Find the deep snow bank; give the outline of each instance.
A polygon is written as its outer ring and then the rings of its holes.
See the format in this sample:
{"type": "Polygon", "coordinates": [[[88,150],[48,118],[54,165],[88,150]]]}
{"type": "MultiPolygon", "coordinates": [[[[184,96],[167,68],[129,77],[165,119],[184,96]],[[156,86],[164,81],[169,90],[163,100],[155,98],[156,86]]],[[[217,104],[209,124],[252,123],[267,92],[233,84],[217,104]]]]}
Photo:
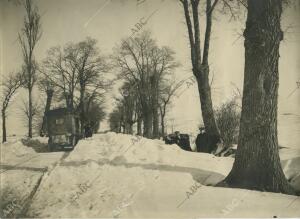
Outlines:
{"type": "Polygon", "coordinates": [[[103,135],[95,135],[91,138],[79,142],[79,143],[65,161],[71,161],[75,162],[87,160],[91,160],[96,161],[100,159],[112,159],[118,156],[126,159],[127,163],[158,164],[194,168],[207,170],[226,175],[231,168],[233,159],[226,157],[227,158],[216,157],[210,154],[189,152],[181,149],[176,145],[166,145],[162,140],[152,140],[141,137],[110,132],[103,135]],[[215,162],[209,162],[213,160],[215,162]]]}
{"type": "Polygon", "coordinates": [[[35,189],[39,186],[39,183],[44,173],[49,170],[49,167],[53,167],[54,163],[59,161],[63,155],[63,152],[57,153],[37,153],[32,147],[32,143],[36,146],[42,145],[43,146],[47,140],[46,138],[34,138],[29,140],[27,139],[14,138],[9,140],[9,142],[0,145],[1,158],[0,161],[0,187],[1,191],[0,204],[0,217],[3,218],[21,216],[25,215],[20,215],[31,201],[31,197],[34,193],[35,189]],[[28,145],[24,145],[25,142],[28,145]]]}
{"type": "Polygon", "coordinates": [[[19,160],[17,159],[30,155],[35,155],[36,153],[37,152],[33,149],[40,147],[40,148],[44,147],[47,149],[48,138],[44,137],[33,137],[32,139],[26,138],[14,137],[16,138],[10,138],[8,142],[0,144],[0,150],[1,160],[0,158],[1,163],[14,162],[19,160]]]}
{"type": "Polygon", "coordinates": [[[35,154],[35,151],[31,148],[24,146],[24,145],[21,140],[17,140],[17,141],[5,143],[0,145],[1,157],[1,163],[13,162],[13,161],[17,160],[22,157],[29,155],[35,154]]]}
{"type": "Polygon", "coordinates": [[[236,189],[208,187],[202,184],[212,184],[222,179],[230,170],[233,162],[233,158],[215,157],[209,154],[195,153],[184,151],[175,145],[166,145],[160,140],[151,140],[123,134],[108,133],[95,135],[91,138],[81,141],[66,159],[54,168],[52,172],[44,177],[28,212],[28,216],[35,217],[125,217],[129,218],[164,217],[172,218],[185,217],[201,217],[205,216],[216,217],[280,217],[289,216],[295,217],[300,215],[300,211],[297,207],[300,201],[293,196],[236,189]]]}
{"type": "Polygon", "coordinates": [[[22,156],[26,154],[35,153],[34,150],[25,146],[24,145],[21,140],[17,140],[10,142],[2,143],[0,147],[1,147],[1,152],[3,156],[8,157],[12,155],[18,156],[22,156]]]}
{"type": "Polygon", "coordinates": [[[5,143],[0,146],[1,155],[0,164],[0,187],[1,191],[0,206],[0,218],[14,217],[20,213],[26,201],[34,187],[36,183],[41,175],[41,173],[37,173],[33,171],[22,169],[23,170],[18,169],[21,164],[37,155],[34,150],[23,145],[21,140],[14,139],[13,141],[5,143]]]}

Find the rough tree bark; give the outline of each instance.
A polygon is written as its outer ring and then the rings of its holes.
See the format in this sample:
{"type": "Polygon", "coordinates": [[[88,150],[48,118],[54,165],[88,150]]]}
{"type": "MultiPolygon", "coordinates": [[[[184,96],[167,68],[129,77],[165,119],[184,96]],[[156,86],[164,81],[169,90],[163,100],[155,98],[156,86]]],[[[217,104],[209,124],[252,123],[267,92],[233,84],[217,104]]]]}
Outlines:
{"type": "Polygon", "coordinates": [[[278,72],[279,50],[280,42],[283,38],[283,35],[280,24],[282,9],[282,4],[281,0],[248,0],[248,12],[246,26],[244,33],[245,41],[245,70],[241,120],[238,147],[234,164],[230,173],[227,177],[224,182],[231,187],[235,187],[275,192],[294,194],[286,179],[280,163],[277,133],[277,112],[278,94],[279,76],[278,72]]]}

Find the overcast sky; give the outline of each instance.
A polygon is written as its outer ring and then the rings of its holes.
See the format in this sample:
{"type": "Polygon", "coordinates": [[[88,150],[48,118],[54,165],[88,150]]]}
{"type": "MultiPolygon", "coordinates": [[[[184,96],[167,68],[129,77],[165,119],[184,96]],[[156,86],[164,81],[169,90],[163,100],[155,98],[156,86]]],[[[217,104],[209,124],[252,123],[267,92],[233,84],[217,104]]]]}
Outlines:
{"type": "MultiPolygon", "coordinates": [[[[154,13],[143,28],[152,32],[159,45],[165,45],[171,47],[176,53],[176,59],[183,65],[173,74],[178,80],[192,76],[189,47],[185,22],[182,7],[178,0],[149,0],[139,5],[133,0],[37,0],[33,2],[38,6],[42,21],[43,35],[36,48],[35,55],[38,62],[45,58],[46,52],[51,46],[62,45],[68,42],[78,42],[89,36],[98,40],[98,45],[104,55],[108,55],[112,52],[112,48],[123,38],[129,36],[134,25],[142,18],[146,18],[154,13]]],[[[217,14],[214,19],[210,54],[209,59],[211,75],[214,75],[212,90],[214,106],[217,106],[231,97],[235,88],[232,83],[241,89],[243,81],[244,55],[243,38],[238,35],[242,33],[245,23],[245,17],[235,21],[229,21],[229,16],[217,14]]],[[[300,7],[287,9],[283,15],[282,29],[287,31],[285,38],[281,45],[279,103],[279,113],[294,113],[300,115],[300,89],[296,90],[288,99],[289,94],[296,88],[296,81],[300,81],[300,7]]],[[[0,18],[1,30],[1,74],[5,75],[13,71],[17,71],[22,64],[22,58],[17,36],[22,26],[24,10],[21,6],[7,0],[0,0],[1,10],[0,18]]],[[[176,128],[186,132],[196,128],[201,120],[201,113],[196,83],[185,91],[178,99],[174,99],[173,109],[169,115],[169,122],[173,117],[176,128]]],[[[25,134],[25,128],[20,116],[20,112],[14,113],[20,105],[20,101],[24,98],[25,90],[20,90],[21,94],[16,98],[10,108],[10,114],[8,118],[8,133],[25,134]]],[[[108,111],[112,105],[108,102],[108,111]]],[[[202,16],[201,24],[205,23],[202,16]]],[[[202,33],[205,31],[202,24],[202,33]]],[[[39,94],[35,93],[37,99],[39,94]]]]}

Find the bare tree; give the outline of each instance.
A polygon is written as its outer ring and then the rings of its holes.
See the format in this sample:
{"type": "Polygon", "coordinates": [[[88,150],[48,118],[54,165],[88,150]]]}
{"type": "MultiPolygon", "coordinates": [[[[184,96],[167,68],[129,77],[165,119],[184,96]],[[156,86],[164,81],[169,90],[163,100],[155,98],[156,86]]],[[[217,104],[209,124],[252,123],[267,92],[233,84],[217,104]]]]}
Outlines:
{"type": "Polygon", "coordinates": [[[35,111],[33,104],[32,95],[33,88],[37,80],[37,64],[34,57],[34,52],[36,45],[39,40],[41,36],[41,32],[40,17],[37,7],[34,6],[31,0],[25,0],[20,4],[23,4],[26,12],[24,19],[24,25],[19,34],[19,41],[21,46],[24,63],[23,66],[23,74],[22,78],[23,81],[21,85],[25,87],[28,91],[28,107],[26,107],[26,116],[28,123],[28,136],[32,138],[33,118],[35,111]]]}
{"type": "Polygon", "coordinates": [[[199,15],[200,9],[200,0],[180,0],[183,6],[186,23],[188,32],[191,54],[192,70],[195,77],[197,81],[200,100],[201,106],[202,116],[205,128],[208,134],[216,136],[220,139],[220,135],[216,124],[211,96],[211,89],[209,81],[209,54],[211,37],[213,16],[215,9],[218,4],[222,3],[223,7],[223,11],[227,8],[229,9],[232,16],[236,15],[234,9],[229,2],[232,1],[222,0],[205,0],[205,11],[206,23],[203,46],[201,46],[200,37],[200,19],[199,15]]]}
{"type": "Polygon", "coordinates": [[[6,142],[7,141],[6,128],[6,118],[7,116],[6,111],[12,98],[16,92],[18,88],[20,88],[23,84],[23,79],[22,74],[19,73],[17,74],[10,73],[8,77],[3,79],[2,84],[2,110],[1,108],[2,116],[2,142],[6,142]]]}
{"type": "Polygon", "coordinates": [[[119,107],[117,107],[110,113],[109,118],[109,120],[110,130],[118,133],[121,133],[122,129],[122,124],[123,126],[122,121],[123,123],[122,117],[122,113],[119,107]]]}
{"type": "Polygon", "coordinates": [[[217,123],[223,143],[223,147],[222,151],[225,150],[229,149],[232,145],[233,144],[237,144],[238,134],[239,125],[240,119],[240,107],[239,109],[236,100],[236,98],[233,98],[223,104],[215,110],[216,119],[217,123]]]}
{"type": "Polygon", "coordinates": [[[178,64],[174,59],[174,53],[170,48],[166,47],[159,48],[151,37],[149,32],[142,32],[141,34],[136,36],[133,40],[123,40],[121,46],[116,51],[113,58],[116,66],[120,71],[120,78],[133,81],[137,90],[142,117],[143,118],[144,136],[149,138],[158,137],[158,127],[159,123],[158,112],[159,105],[158,104],[158,95],[160,84],[164,77],[169,74],[172,70],[178,66],[178,64]]]}
{"type": "Polygon", "coordinates": [[[48,81],[55,87],[56,87],[61,97],[66,101],[66,106],[70,109],[74,109],[74,98],[76,86],[78,85],[78,76],[77,67],[74,62],[74,57],[78,57],[78,51],[74,50],[73,45],[67,44],[63,49],[59,47],[53,47],[48,50],[46,59],[44,60],[40,71],[41,71],[47,81],[48,81]]]}
{"type": "Polygon", "coordinates": [[[241,119],[239,137],[238,147],[234,164],[232,170],[226,178],[225,183],[232,187],[252,189],[275,192],[294,194],[286,179],[280,163],[278,144],[277,127],[277,116],[278,94],[279,76],[278,72],[279,52],[280,43],[283,38],[283,33],[280,25],[282,10],[282,0],[248,0],[248,12],[246,24],[246,28],[244,32],[245,42],[245,69],[241,119]]]}
{"type": "Polygon", "coordinates": [[[106,114],[104,110],[103,101],[98,101],[94,99],[88,104],[85,104],[86,108],[85,110],[86,114],[86,120],[89,125],[92,132],[93,133],[97,133],[98,129],[100,128],[100,124],[103,119],[105,119],[106,114]]]}
{"type": "Polygon", "coordinates": [[[175,61],[174,56],[175,55],[174,51],[167,47],[163,47],[160,49],[158,49],[156,53],[154,53],[153,57],[154,73],[153,78],[149,79],[152,86],[152,93],[153,121],[153,137],[155,138],[159,138],[159,101],[161,93],[161,91],[164,87],[164,84],[167,84],[171,79],[171,71],[178,67],[179,65],[180,64],[175,61]]]}
{"type": "Polygon", "coordinates": [[[152,128],[153,114],[151,104],[151,95],[150,76],[152,75],[150,58],[151,54],[150,52],[155,46],[154,40],[149,37],[149,34],[145,34],[140,38],[136,38],[136,40],[129,41],[123,40],[120,48],[116,52],[115,57],[114,57],[116,65],[120,70],[120,77],[124,79],[130,80],[135,82],[140,101],[144,127],[143,135],[149,138],[152,138],[152,128]]]}
{"type": "Polygon", "coordinates": [[[78,43],[69,43],[61,49],[60,47],[54,47],[49,50],[46,58],[43,63],[42,73],[58,90],[63,98],[65,99],[67,107],[74,110],[78,110],[80,113],[81,127],[82,128],[81,132],[84,133],[84,127],[89,124],[85,122],[87,118],[87,113],[85,104],[94,102],[94,98],[98,98],[109,89],[109,82],[105,79],[104,75],[110,68],[106,60],[106,57],[99,55],[99,50],[97,47],[97,41],[88,37],[87,39],[78,43]]]}
{"type": "Polygon", "coordinates": [[[55,87],[53,83],[46,77],[40,77],[39,81],[38,82],[39,89],[46,94],[46,101],[43,118],[40,131],[40,136],[43,136],[47,134],[46,123],[46,115],[47,113],[50,109],[52,101],[55,91],[55,87]]]}
{"type": "MultiPolygon", "coordinates": [[[[30,116],[32,120],[31,127],[32,127],[32,131],[40,132],[41,127],[42,123],[42,107],[40,103],[41,102],[36,101],[32,104],[31,109],[30,111],[29,108],[28,100],[23,100],[20,109],[23,115],[23,119],[27,122],[30,116]]],[[[33,132],[32,133],[33,135],[33,132]]]]}
{"type": "Polygon", "coordinates": [[[24,79],[25,81],[24,86],[28,91],[28,135],[31,139],[32,135],[32,128],[33,106],[32,93],[34,85],[37,80],[37,65],[36,61],[34,57],[34,51],[37,43],[41,37],[41,31],[40,16],[37,7],[34,7],[32,0],[24,0],[24,6],[26,11],[26,15],[24,18],[24,25],[19,36],[19,41],[21,46],[24,62],[24,79]]]}
{"type": "Polygon", "coordinates": [[[167,108],[170,104],[173,96],[174,96],[176,92],[182,85],[183,84],[181,80],[179,83],[171,82],[170,84],[170,82],[166,85],[165,85],[163,89],[161,89],[159,97],[159,106],[160,116],[161,122],[160,120],[161,128],[161,135],[164,136],[165,134],[165,117],[167,112],[167,108]]]}
{"type": "Polygon", "coordinates": [[[80,115],[82,128],[84,128],[85,122],[87,115],[84,104],[85,96],[89,88],[95,89],[92,92],[105,92],[108,88],[109,83],[105,80],[103,75],[109,71],[110,67],[107,62],[105,57],[99,55],[99,50],[96,45],[97,43],[96,39],[87,38],[86,40],[78,43],[79,44],[74,45],[74,49],[78,55],[74,57],[69,57],[73,62],[77,69],[78,75],[79,88],[80,96],[79,101],[80,115]]]}
{"type": "Polygon", "coordinates": [[[119,101],[120,106],[122,106],[123,110],[125,134],[133,134],[133,125],[137,122],[138,116],[138,109],[137,105],[139,100],[138,99],[138,94],[136,91],[135,86],[134,88],[135,84],[134,82],[127,81],[129,82],[125,82],[121,88],[121,98],[119,101]]]}

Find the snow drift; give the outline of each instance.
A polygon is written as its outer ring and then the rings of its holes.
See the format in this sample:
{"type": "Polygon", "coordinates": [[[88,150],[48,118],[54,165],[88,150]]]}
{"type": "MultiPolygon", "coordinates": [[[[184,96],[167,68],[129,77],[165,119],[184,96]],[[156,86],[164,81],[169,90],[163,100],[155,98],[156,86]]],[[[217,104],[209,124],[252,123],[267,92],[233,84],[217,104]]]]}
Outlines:
{"type": "Polygon", "coordinates": [[[232,167],[233,159],[228,157],[218,157],[208,154],[196,153],[184,151],[175,145],[165,145],[162,141],[121,134],[108,133],[96,135],[80,142],[67,158],[60,163],[49,173],[45,175],[28,211],[28,216],[33,217],[126,217],[145,218],[166,217],[171,218],[194,217],[274,217],[296,217],[300,215],[299,205],[300,201],[297,197],[287,195],[237,189],[211,187],[206,185],[213,184],[224,178],[232,167]]]}

